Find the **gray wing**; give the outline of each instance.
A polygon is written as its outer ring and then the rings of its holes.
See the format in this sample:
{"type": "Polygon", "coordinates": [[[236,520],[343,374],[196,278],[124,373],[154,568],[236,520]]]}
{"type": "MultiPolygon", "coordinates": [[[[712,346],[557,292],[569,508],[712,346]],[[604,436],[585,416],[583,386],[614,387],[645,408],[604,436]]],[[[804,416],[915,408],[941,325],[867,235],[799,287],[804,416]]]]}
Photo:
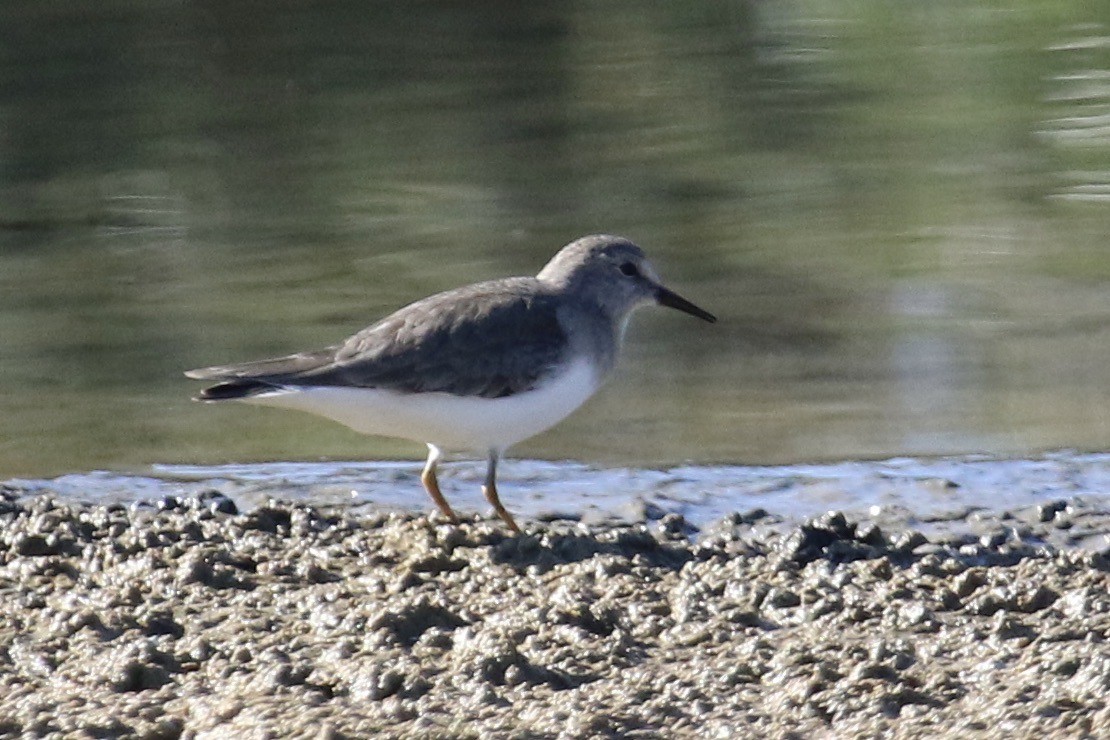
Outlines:
{"type": "MultiPolygon", "coordinates": [[[[532,278],[520,278],[478,284],[433,296],[408,306],[349,338],[341,345],[324,350],[265,361],[193,371],[192,378],[229,380],[247,394],[266,386],[290,384],[379,388],[411,393],[443,392],[455,395],[497,398],[534,388],[564,357],[567,351],[567,339],[557,316],[557,298],[539,291],[532,278]]],[[[219,397],[233,397],[228,393],[238,389],[224,386],[219,397]]]]}
{"type": "Polygon", "coordinates": [[[332,362],[339,347],[335,346],[312,352],[304,352],[282,357],[236,364],[215,366],[190,370],[183,373],[189,378],[205,380],[259,379],[269,377],[291,376],[304,372],[319,368],[332,362]]]}

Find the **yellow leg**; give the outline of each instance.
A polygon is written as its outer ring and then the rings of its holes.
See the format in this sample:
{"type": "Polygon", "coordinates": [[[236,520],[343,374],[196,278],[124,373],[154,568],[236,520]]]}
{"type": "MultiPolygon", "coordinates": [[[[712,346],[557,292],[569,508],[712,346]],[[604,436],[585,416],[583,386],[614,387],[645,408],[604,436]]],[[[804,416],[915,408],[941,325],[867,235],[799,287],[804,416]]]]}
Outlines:
{"type": "Polygon", "coordinates": [[[520,534],[522,531],[518,526],[510,513],[505,509],[500,500],[496,487],[496,468],[499,456],[497,452],[491,451],[488,465],[486,481],[482,488],[483,493],[498,515],[514,533],[520,534]]]}
{"type": "Polygon", "coordinates": [[[444,497],[439,487],[436,471],[436,467],[441,457],[441,451],[434,445],[428,443],[429,453],[426,463],[421,475],[421,481],[427,491],[442,513],[453,523],[459,523],[458,518],[444,497]]]}

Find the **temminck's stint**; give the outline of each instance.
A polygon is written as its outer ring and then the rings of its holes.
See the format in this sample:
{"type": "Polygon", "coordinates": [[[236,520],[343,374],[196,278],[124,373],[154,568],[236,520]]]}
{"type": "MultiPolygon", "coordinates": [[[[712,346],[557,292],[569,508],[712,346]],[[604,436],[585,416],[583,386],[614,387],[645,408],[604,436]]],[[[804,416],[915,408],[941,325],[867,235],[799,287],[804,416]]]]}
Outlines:
{"type": "Polygon", "coordinates": [[[200,401],[234,400],[300,410],[326,417],[366,434],[403,438],[426,443],[430,451],[420,479],[439,508],[451,521],[459,521],[440,491],[436,474],[442,448],[487,452],[488,466],[483,492],[495,511],[515,533],[521,530],[501,503],[496,487],[496,464],[508,447],[554,426],[589,398],[612,370],[631,312],[645,303],[659,303],[713,323],[716,317],[664,287],[640,248],[625,238],[593,234],[574,241],[559,251],[535,277],[513,277],[474,284],[437,294],[406,306],[335,346],[273,359],[187,371],[189,378],[221,381],[201,392],[200,401]]]}

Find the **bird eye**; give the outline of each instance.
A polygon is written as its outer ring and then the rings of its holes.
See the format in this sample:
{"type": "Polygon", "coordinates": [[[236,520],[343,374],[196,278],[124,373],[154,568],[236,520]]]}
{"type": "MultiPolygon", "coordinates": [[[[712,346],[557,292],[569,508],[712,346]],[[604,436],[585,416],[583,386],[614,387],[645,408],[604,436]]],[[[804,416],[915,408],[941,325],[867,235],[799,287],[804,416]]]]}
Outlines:
{"type": "Polygon", "coordinates": [[[622,274],[629,277],[636,276],[640,273],[637,268],[632,262],[625,262],[620,265],[619,269],[622,274]]]}

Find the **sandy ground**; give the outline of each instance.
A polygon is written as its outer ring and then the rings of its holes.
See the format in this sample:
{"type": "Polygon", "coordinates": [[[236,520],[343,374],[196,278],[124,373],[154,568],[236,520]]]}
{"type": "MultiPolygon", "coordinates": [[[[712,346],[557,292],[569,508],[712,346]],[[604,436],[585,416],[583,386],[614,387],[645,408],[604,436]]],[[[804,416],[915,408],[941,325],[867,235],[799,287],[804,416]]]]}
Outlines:
{"type": "Polygon", "coordinates": [[[685,521],[673,515],[640,524],[529,523],[524,537],[509,537],[498,522],[472,521],[456,526],[412,515],[366,513],[275,503],[244,513],[220,493],[134,506],[81,505],[0,492],[0,736],[119,737],[503,737],[1105,737],[1110,735],[1110,552],[1054,545],[1057,533],[1079,529],[1107,532],[1110,508],[1098,500],[1065,500],[977,519],[975,534],[884,530],[831,514],[802,525],[767,526],[763,512],[732,515],[693,538],[685,521]]]}

